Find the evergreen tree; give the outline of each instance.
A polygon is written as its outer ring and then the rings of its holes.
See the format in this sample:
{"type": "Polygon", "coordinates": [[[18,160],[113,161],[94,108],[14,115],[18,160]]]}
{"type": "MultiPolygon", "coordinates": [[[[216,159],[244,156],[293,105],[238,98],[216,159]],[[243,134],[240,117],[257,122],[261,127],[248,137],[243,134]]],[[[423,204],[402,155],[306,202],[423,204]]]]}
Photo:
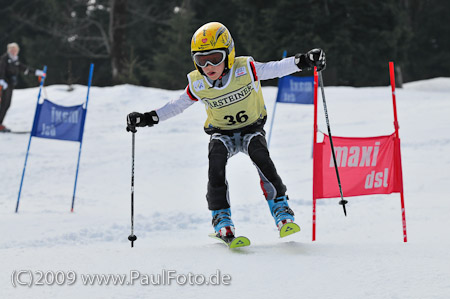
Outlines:
{"type": "Polygon", "coordinates": [[[405,73],[405,79],[409,81],[424,79],[442,76],[450,77],[450,29],[447,18],[450,16],[450,1],[444,0],[404,0],[404,7],[408,15],[408,24],[410,28],[412,36],[408,46],[408,62],[407,69],[405,73]]]}
{"type": "MultiPolygon", "coordinates": [[[[388,84],[388,61],[393,61],[402,68],[405,82],[440,76],[450,76],[450,27],[444,25],[450,10],[450,2],[446,0],[389,0],[381,1],[335,0],[277,0],[234,0],[227,2],[207,2],[200,0],[95,0],[35,0],[2,0],[0,7],[0,24],[2,31],[0,38],[0,52],[5,53],[7,43],[16,42],[21,46],[20,57],[23,62],[39,68],[46,64],[49,69],[48,84],[63,83],[86,83],[90,61],[96,63],[94,84],[103,86],[122,82],[163,88],[180,89],[186,85],[186,73],[194,69],[190,54],[190,40],[195,30],[207,22],[218,21],[227,26],[233,36],[237,56],[250,55],[258,61],[278,60],[286,49],[289,56],[320,46],[326,51],[328,64],[324,76],[327,85],[341,85],[364,86],[388,84]],[[178,13],[173,12],[178,5],[178,13]]],[[[19,87],[36,86],[36,78],[21,75],[19,87]]]]}
{"type": "Polygon", "coordinates": [[[150,72],[150,85],[168,89],[183,89],[187,84],[186,74],[193,70],[194,68],[190,52],[190,45],[192,34],[196,29],[191,22],[193,14],[188,5],[183,6],[175,9],[173,15],[170,19],[166,28],[161,29],[161,35],[158,50],[154,55],[153,60],[153,68],[150,72]]]}

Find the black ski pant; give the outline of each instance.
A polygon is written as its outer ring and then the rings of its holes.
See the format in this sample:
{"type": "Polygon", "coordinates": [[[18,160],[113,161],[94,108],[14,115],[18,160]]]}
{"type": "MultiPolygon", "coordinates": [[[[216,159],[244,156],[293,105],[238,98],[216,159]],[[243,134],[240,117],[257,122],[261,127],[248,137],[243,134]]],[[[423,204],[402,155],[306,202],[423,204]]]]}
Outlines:
{"type": "Polygon", "coordinates": [[[1,93],[0,106],[0,125],[2,125],[6,114],[11,104],[13,89],[14,88],[10,87],[5,90],[6,89],[2,89],[1,93]]]}
{"type": "MultiPolygon", "coordinates": [[[[207,195],[208,208],[211,210],[216,210],[229,208],[230,204],[228,190],[228,186],[226,178],[226,165],[230,155],[229,150],[221,140],[215,139],[211,139],[209,146],[209,165],[207,195]]],[[[274,164],[270,157],[265,137],[261,135],[257,135],[250,139],[248,146],[245,150],[256,167],[258,171],[261,181],[261,187],[267,200],[270,200],[285,195],[286,188],[277,172],[274,164]]]]}

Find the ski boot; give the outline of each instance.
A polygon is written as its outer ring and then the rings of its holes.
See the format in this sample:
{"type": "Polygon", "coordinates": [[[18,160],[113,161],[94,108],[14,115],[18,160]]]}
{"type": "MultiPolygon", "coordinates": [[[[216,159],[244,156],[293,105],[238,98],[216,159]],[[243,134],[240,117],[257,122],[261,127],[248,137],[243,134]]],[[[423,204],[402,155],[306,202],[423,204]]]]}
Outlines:
{"type": "Polygon", "coordinates": [[[8,128],[0,124],[0,132],[3,133],[8,133],[12,131],[8,128]]]}
{"type": "Polygon", "coordinates": [[[228,209],[214,210],[212,212],[212,224],[218,237],[223,238],[234,238],[235,232],[235,228],[233,223],[231,219],[231,212],[230,208],[226,208],[228,209]]]}
{"type": "Polygon", "coordinates": [[[275,223],[280,233],[280,237],[284,237],[297,232],[300,231],[300,227],[294,223],[294,213],[289,207],[287,200],[289,199],[288,196],[281,196],[275,199],[267,201],[272,215],[275,221],[275,223]]]}
{"type": "Polygon", "coordinates": [[[224,209],[212,211],[212,224],[215,230],[215,233],[208,235],[212,238],[217,239],[224,243],[231,249],[235,248],[249,246],[251,241],[246,237],[242,236],[235,237],[235,228],[233,223],[231,219],[231,212],[229,208],[228,209],[224,209]]]}

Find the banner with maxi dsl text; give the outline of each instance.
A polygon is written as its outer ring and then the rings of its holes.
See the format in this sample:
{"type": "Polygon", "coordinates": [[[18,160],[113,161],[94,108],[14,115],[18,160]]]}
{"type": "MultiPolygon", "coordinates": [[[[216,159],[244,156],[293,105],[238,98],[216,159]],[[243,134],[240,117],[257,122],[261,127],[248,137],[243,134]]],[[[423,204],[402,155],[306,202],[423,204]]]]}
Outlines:
{"type": "Polygon", "coordinates": [[[71,107],[57,105],[45,99],[43,103],[38,105],[35,119],[32,132],[32,136],[43,138],[63,140],[73,141],[77,141],[81,142],[84,129],[84,122],[86,114],[86,109],[83,108],[83,104],[75,106],[69,106],[71,107]]]}
{"type": "MultiPolygon", "coordinates": [[[[389,194],[395,192],[402,192],[402,177],[400,147],[400,141],[395,134],[375,137],[361,138],[333,137],[333,143],[340,176],[343,194],[347,197],[352,196],[375,194],[389,194]]],[[[326,198],[339,197],[340,195],[330,144],[329,137],[325,134],[323,143],[317,143],[314,150],[314,183],[313,198],[326,198]]]]}

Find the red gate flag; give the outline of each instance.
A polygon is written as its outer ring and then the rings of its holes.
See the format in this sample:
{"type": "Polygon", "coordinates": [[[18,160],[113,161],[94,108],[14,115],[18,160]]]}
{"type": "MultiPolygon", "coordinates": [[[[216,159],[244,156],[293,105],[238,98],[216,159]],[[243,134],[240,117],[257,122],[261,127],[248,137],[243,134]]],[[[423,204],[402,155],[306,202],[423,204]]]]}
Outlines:
{"type": "MultiPolygon", "coordinates": [[[[337,137],[333,137],[333,141],[335,152],[337,165],[339,170],[344,197],[374,194],[389,194],[395,192],[402,192],[402,178],[400,148],[400,141],[395,134],[384,136],[361,138],[337,137]]],[[[314,176],[313,199],[340,197],[339,188],[336,179],[336,175],[331,150],[330,143],[328,135],[324,135],[324,142],[315,144],[314,153],[314,176]]]]}
{"type": "MultiPolygon", "coordinates": [[[[394,66],[393,62],[389,62],[390,77],[394,117],[394,125],[395,131],[392,135],[362,138],[342,137],[332,137],[341,185],[344,197],[374,194],[388,194],[396,192],[400,192],[402,218],[403,240],[407,243],[406,219],[403,186],[399,130],[396,105],[394,66]]],[[[317,123],[317,96],[314,101],[314,142],[313,157],[314,161],[313,178],[313,198],[312,241],[316,240],[316,203],[318,198],[332,198],[341,196],[332,155],[329,136],[325,134],[323,143],[317,143],[318,128],[317,123]]],[[[318,74],[315,70],[315,79],[318,74]]]]}

